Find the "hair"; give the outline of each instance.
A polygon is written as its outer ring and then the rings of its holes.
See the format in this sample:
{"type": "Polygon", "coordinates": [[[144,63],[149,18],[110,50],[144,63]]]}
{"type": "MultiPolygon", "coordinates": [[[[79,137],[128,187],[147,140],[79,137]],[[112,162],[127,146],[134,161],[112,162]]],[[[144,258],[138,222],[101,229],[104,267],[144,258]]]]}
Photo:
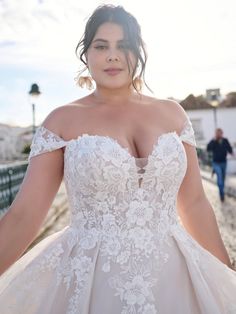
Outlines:
{"type": "MultiPolygon", "coordinates": [[[[142,79],[146,86],[151,91],[146,83],[145,78],[145,71],[147,59],[147,54],[144,43],[141,36],[141,29],[135,17],[126,11],[122,6],[107,5],[104,5],[97,7],[88,20],[86,24],[84,33],[76,47],[75,51],[76,55],[85,66],[81,73],[86,70],[87,66],[86,53],[98,29],[103,23],[110,22],[120,25],[123,29],[124,35],[129,44],[129,50],[131,50],[137,59],[136,65],[132,73],[132,83],[133,87],[137,90],[135,82],[135,78],[136,74],[140,79],[142,79]],[[80,47],[79,56],[78,55],[78,50],[80,47]]],[[[126,59],[128,66],[130,72],[130,63],[128,57],[127,51],[125,51],[126,59]]]]}

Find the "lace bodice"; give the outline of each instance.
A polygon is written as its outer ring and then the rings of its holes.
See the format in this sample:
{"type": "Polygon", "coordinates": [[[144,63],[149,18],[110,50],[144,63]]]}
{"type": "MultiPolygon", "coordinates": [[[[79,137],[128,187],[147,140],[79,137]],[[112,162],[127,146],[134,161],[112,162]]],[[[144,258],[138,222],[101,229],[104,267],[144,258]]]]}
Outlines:
{"type": "Polygon", "coordinates": [[[196,146],[192,125],[190,120],[187,118],[184,124],[180,135],[175,131],[165,133],[159,136],[153,146],[152,150],[147,158],[137,158],[132,156],[129,152],[128,148],[122,146],[114,139],[108,136],[83,134],[76,139],[72,139],[67,141],[43,126],[38,128],[32,142],[29,160],[35,156],[61,148],[65,146],[64,161],[64,176],[68,191],[72,196],[75,192],[79,196],[82,192],[93,197],[97,194],[103,192],[103,195],[112,195],[116,197],[121,193],[133,192],[137,189],[151,190],[154,192],[155,188],[160,189],[162,184],[172,181],[168,187],[174,186],[177,190],[185,173],[186,167],[186,156],[184,148],[180,141],[184,141],[191,145],[196,146]],[[175,171],[175,180],[172,180],[171,175],[175,171]],[[72,191],[71,186],[76,186],[76,191],[72,191]]]}
{"type": "MultiPolygon", "coordinates": [[[[162,249],[163,245],[171,245],[168,238],[172,231],[178,227],[178,221],[176,207],[176,199],[178,190],[185,175],[187,166],[187,156],[182,141],[196,147],[192,124],[187,118],[179,136],[176,131],[165,133],[158,137],[149,156],[145,159],[145,166],[139,164],[143,158],[135,158],[129,153],[128,149],[121,146],[115,139],[105,136],[84,134],[75,139],[66,141],[43,126],[38,127],[32,143],[29,158],[64,147],[64,179],[68,195],[68,200],[71,213],[70,230],[74,236],[70,239],[70,245],[79,243],[79,252],[80,260],[84,259],[84,274],[88,273],[92,262],[89,251],[93,250],[94,254],[99,254],[102,272],[109,273],[119,266],[120,271],[115,271],[116,275],[110,277],[108,281],[110,286],[126,305],[121,313],[146,313],[143,309],[152,309],[152,294],[150,289],[154,284],[151,273],[159,270],[168,259],[168,254],[162,249]],[[142,298],[135,301],[128,292],[138,285],[142,291],[142,298]],[[154,259],[156,263],[151,263],[154,259]]],[[[81,263],[73,264],[71,259],[72,268],[60,268],[59,282],[63,277],[68,286],[76,267],[82,267],[81,263]]],[[[81,287],[86,283],[82,275],[79,283],[81,287]]],[[[59,255],[62,248],[57,248],[59,255]]]]}
{"type": "Polygon", "coordinates": [[[129,153],[128,149],[123,147],[114,139],[108,136],[93,135],[83,134],[76,139],[66,141],[42,125],[38,128],[32,142],[29,160],[35,156],[58,149],[65,146],[64,159],[64,179],[71,211],[71,225],[81,224],[82,216],[87,227],[92,225],[101,229],[101,225],[106,215],[111,215],[119,226],[150,223],[155,229],[160,226],[156,223],[163,217],[173,224],[176,220],[175,204],[177,193],[186,171],[187,163],[185,150],[182,141],[194,146],[196,146],[191,120],[187,119],[179,136],[176,131],[165,133],[158,137],[149,156],[145,160],[145,166],[141,165],[145,158],[135,158],[129,153]],[[150,208],[144,212],[142,208],[150,208]],[[152,221],[155,216],[155,222],[152,221]]]}

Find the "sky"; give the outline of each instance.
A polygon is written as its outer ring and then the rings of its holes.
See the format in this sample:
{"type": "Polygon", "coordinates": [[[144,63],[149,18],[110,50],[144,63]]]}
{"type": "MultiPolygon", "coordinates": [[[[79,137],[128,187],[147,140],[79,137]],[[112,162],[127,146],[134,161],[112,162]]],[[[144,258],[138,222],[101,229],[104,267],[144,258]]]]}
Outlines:
{"type": "Polygon", "coordinates": [[[40,124],[53,109],[86,95],[89,91],[79,88],[75,83],[74,78],[82,65],[75,54],[75,48],[83,33],[86,21],[89,16],[97,6],[106,3],[121,5],[136,17],[142,29],[142,35],[147,47],[148,55],[146,74],[146,81],[153,91],[153,95],[146,89],[146,94],[159,98],[173,97],[182,100],[191,93],[195,95],[205,95],[206,89],[215,88],[220,88],[222,96],[236,89],[236,0],[163,0],[143,1],[125,0],[121,1],[71,0],[0,0],[0,123],[4,123],[17,126],[27,126],[32,125],[32,101],[36,105],[36,125],[40,124]],[[31,100],[28,93],[33,83],[38,83],[41,93],[37,100],[31,100]]]}

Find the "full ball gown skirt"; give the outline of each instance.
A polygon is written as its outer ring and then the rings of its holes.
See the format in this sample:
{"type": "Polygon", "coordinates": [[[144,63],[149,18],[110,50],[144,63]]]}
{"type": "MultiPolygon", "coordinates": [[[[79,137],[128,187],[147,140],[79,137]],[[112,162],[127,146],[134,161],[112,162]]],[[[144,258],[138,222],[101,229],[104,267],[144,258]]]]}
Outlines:
{"type": "Polygon", "coordinates": [[[70,224],[60,231],[49,236],[36,245],[9,268],[0,278],[0,314],[7,314],[144,314],[236,314],[236,273],[200,245],[183,227],[178,217],[176,203],[178,191],[187,169],[187,157],[183,143],[196,146],[191,120],[187,117],[180,134],[175,131],[162,134],[157,139],[148,158],[134,158],[129,152],[128,148],[123,147],[114,139],[108,136],[84,134],[75,139],[66,141],[53,132],[41,125],[34,136],[28,160],[65,146],[64,159],[64,178],[70,211],[70,224]]]}

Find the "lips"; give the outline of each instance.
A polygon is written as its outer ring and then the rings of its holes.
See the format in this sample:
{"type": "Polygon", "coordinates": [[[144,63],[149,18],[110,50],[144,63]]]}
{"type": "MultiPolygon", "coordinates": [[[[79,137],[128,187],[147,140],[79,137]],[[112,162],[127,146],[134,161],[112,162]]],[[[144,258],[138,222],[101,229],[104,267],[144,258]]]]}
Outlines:
{"type": "Polygon", "coordinates": [[[119,74],[122,70],[121,68],[108,68],[104,70],[108,75],[115,75],[119,74]]]}

